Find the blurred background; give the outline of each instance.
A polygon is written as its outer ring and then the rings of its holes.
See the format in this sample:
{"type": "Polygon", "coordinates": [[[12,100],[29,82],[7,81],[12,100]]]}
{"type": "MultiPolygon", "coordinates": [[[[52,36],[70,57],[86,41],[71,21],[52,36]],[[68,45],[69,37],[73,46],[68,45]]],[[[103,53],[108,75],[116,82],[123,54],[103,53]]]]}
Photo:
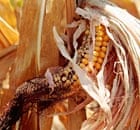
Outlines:
{"type": "MultiPolygon", "coordinates": [[[[17,24],[19,19],[20,19],[21,8],[23,4],[23,0],[0,0],[0,50],[9,46],[13,44],[17,44],[18,40],[18,34],[17,30],[18,26],[17,24]]],[[[115,3],[122,8],[126,9],[129,12],[133,15],[138,18],[140,18],[140,0],[109,0],[115,3]]]]}

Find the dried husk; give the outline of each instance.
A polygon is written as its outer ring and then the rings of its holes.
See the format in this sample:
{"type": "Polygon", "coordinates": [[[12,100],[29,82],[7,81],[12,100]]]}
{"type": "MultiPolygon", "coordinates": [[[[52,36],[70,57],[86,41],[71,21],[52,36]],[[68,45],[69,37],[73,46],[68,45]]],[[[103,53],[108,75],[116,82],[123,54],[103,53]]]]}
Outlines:
{"type": "MultiPolygon", "coordinates": [[[[100,71],[96,76],[97,82],[93,80],[76,64],[74,59],[71,58],[64,46],[64,43],[57,33],[55,27],[53,29],[55,40],[56,38],[57,45],[62,55],[66,58],[73,64],[73,68],[76,72],[80,80],[82,86],[85,91],[96,101],[97,101],[100,106],[99,111],[95,112],[91,117],[84,122],[81,129],[83,130],[92,129],[118,129],[116,130],[132,128],[138,129],[139,125],[140,115],[135,115],[135,113],[139,113],[137,108],[139,108],[139,102],[136,107],[134,107],[139,100],[140,80],[139,76],[140,72],[140,54],[139,56],[140,50],[139,44],[140,38],[140,30],[139,32],[140,25],[140,21],[125,11],[110,3],[111,2],[103,1],[94,0],[92,1],[88,0],[88,6],[84,9],[77,8],[76,12],[92,23],[96,22],[104,25],[109,36],[111,40],[105,60],[100,71]],[[111,86],[110,92],[106,87],[107,85],[111,86]],[[110,66],[106,65],[110,61],[112,65],[110,66]],[[113,77],[108,81],[109,75],[113,77]],[[114,53],[112,60],[110,60],[113,55],[110,53],[114,53]],[[131,119],[135,116],[135,120],[131,119]]],[[[76,50],[75,55],[76,57],[76,50]]],[[[93,47],[94,50],[94,44],[93,47]]]]}
{"type": "Polygon", "coordinates": [[[118,4],[116,5],[124,9],[125,9],[131,14],[134,16],[139,18],[140,17],[139,12],[139,0],[120,0],[122,1],[114,0],[109,0],[112,2],[116,4],[118,4]]]}

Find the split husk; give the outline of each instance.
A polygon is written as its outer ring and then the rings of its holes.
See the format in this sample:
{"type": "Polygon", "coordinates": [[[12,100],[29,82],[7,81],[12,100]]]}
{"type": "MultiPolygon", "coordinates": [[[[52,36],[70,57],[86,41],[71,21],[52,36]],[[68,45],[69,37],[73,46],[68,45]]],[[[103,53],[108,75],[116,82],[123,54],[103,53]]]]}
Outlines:
{"type": "MultiPolygon", "coordinates": [[[[75,53],[74,58],[71,58],[64,46],[64,42],[59,36],[54,26],[53,30],[55,39],[56,39],[57,45],[62,55],[72,63],[73,67],[79,78],[82,86],[89,96],[93,98],[93,100],[97,102],[100,106],[97,112],[93,110],[93,115],[84,122],[82,126],[81,130],[94,129],[107,129],[105,130],[114,129],[118,130],[123,129],[139,129],[140,114],[138,110],[140,105],[139,101],[140,85],[140,54],[139,56],[140,50],[140,21],[134,17],[124,10],[123,10],[111,3],[106,1],[91,0],[87,0],[86,6],[83,8],[77,8],[76,13],[86,20],[88,20],[90,24],[90,31],[92,36],[93,44],[93,51],[94,49],[95,39],[95,35],[93,30],[94,24],[96,25],[101,24],[105,26],[108,35],[111,40],[108,48],[108,52],[105,59],[101,69],[98,74],[94,77],[90,77],[77,65],[75,61],[75,57],[77,57],[77,43],[75,37],[73,37],[73,45],[75,49],[75,53]],[[97,79],[97,81],[92,80],[92,78],[97,79]],[[106,88],[110,85],[110,89],[106,88]],[[108,64],[109,63],[112,65],[108,66],[108,64]],[[112,77],[108,81],[109,77],[112,77]]],[[[81,20],[79,27],[81,32],[77,33],[79,38],[81,33],[85,30],[83,27],[84,25],[80,27],[82,24],[81,20]]]]}

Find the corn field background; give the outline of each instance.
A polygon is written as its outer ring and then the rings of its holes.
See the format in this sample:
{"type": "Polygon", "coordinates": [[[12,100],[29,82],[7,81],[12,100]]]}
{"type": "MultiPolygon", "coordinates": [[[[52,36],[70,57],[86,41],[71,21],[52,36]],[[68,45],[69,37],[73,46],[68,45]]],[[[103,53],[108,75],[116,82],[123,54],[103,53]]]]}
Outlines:
{"type": "MultiPolygon", "coordinates": [[[[54,38],[52,29],[55,24],[60,35],[67,31],[67,35],[71,36],[72,30],[66,30],[65,27],[70,24],[75,16],[75,9],[76,7],[75,0],[0,0],[0,114],[8,107],[7,103],[12,99],[15,93],[18,86],[28,80],[32,79],[36,77],[41,77],[46,72],[47,68],[58,66],[63,66],[65,62],[64,58],[61,57],[54,38]]],[[[12,130],[75,130],[79,130],[82,124],[86,118],[86,113],[84,109],[78,111],[67,115],[63,115],[53,117],[47,115],[53,115],[53,113],[61,113],[65,112],[65,107],[61,101],[39,113],[36,105],[32,106],[30,110],[23,115],[12,128],[12,130]]],[[[123,1],[115,0],[110,0],[115,3],[122,8],[127,10],[131,14],[139,19],[140,17],[140,0],[121,0],[123,1]]],[[[68,102],[68,111],[72,111],[77,105],[72,97],[65,102],[68,102]]],[[[138,110],[140,107],[140,105],[138,105],[138,110]]],[[[138,44],[140,45],[140,40],[138,44]]]]}

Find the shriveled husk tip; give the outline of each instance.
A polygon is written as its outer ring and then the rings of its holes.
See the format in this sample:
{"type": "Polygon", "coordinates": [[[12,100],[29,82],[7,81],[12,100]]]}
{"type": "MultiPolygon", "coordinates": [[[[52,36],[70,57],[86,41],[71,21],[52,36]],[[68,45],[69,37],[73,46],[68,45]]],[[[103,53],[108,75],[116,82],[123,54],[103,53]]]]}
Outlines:
{"type": "MultiPolygon", "coordinates": [[[[71,58],[64,46],[64,42],[57,33],[55,27],[53,29],[55,39],[58,47],[62,55],[72,63],[74,69],[78,76],[80,81],[83,88],[100,106],[97,111],[93,110],[93,115],[84,122],[80,130],[99,130],[104,129],[108,130],[113,129],[117,130],[126,129],[134,129],[138,130],[140,125],[140,111],[139,113],[140,103],[139,97],[140,91],[140,21],[134,17],[124,10],[105,0],[87,0],[87,5],[84,9],[80,8],[77,8],[76,11],[77,14],[82,16],[86,20],[88,20],[90,24],[101,24],[106,27],[106,31],[111,41],[109,45],[107,54],[101,69],[96,76],[96,81],[90,77],[76,64],[75,60],[71,58]],[[110,90],[106,87],[107,85],[111,86],[110,90]]],[[[93,30],[89,30],[92,32],[93,44],[95,39],[93,30]]],[[[75,46],[75,52],[78,50],[75,46]]]]}

